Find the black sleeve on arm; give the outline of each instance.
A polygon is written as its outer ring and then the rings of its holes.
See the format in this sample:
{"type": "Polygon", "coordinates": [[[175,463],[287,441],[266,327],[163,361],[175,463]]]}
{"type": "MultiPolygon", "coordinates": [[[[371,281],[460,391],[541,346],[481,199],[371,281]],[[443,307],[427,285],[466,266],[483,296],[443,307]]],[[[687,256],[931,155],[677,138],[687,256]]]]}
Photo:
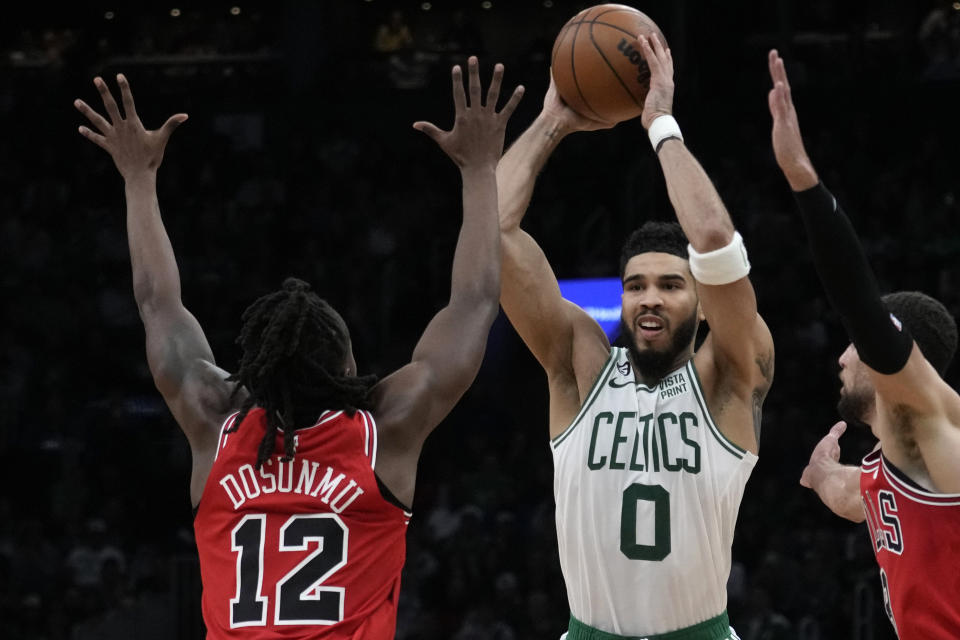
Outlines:
{"type": "Polygon", "coordinates": [[[891,319],[891,314],[883,305],[875,278],[851,223],[833,196],[821,182],[814,187],[795,194],[807,232],[814,264],[830,302],[840,315],[861,360],[872,369],[882,374],[894,374],[904,367],[911,353],[913,340],[906,328],[896,326],[891,319]]]}

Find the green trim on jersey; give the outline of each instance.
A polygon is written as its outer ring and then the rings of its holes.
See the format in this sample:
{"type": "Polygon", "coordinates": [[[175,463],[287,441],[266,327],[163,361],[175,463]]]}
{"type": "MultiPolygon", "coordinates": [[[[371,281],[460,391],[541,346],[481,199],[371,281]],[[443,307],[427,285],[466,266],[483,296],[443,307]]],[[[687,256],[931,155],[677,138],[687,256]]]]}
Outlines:
{"type": "Polygon", "coordinates": [[[612,368],[616,362],[619,351],[617,347],[612,347],[608,359],[594,383],[587,397],[578,414],[567,428],[560,434],[551,440],[551,444],[555,448],[565,439],[566,439],[583,417],[586,412],[599,395],[612,368]]]}
{"type": "Polygon", "coordinates": [[[706,418],[711,432],[720,444],[733,455],[739,459],[743,458],[747,451],[729,440],[720,430],[717,426],[706,404],[704,395],[702,390],[703,386],[698,373],[692,359],[687,362],[687,369],[692,373],[691,377],[694,382],[693,386],[694,394],[700,407],[706,418]]]}
{"type": "Polygon", "coordinates": [[[639,636],[622,636],[602,631],[589,626],[579,621],[571,615],[566,640],[740,640],[729,624],[727,612],[725,611],[715,617],[685,628],[660,634],[639,636]]]}

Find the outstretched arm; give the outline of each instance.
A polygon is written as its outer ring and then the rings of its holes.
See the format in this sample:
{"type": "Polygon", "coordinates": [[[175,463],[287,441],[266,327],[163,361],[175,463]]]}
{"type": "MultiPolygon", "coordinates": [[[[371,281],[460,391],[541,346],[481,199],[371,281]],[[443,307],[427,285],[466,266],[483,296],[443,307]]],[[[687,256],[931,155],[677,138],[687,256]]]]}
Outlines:
{"type": "Polygon", "coordinates": [[[804,469],[800,481],[801,485],[815,491],[823,503],[837,515],[857,523],[865,521],[865,517],[859,490],[860,468],[852,465],[844,465],[839,462],[840,451],[839,438],[846,429],[846,423],[841,421],[834,425],[814,449],[808,464],[804,469]]]}
{"type": "Polygon", "coordinates": [[[497,171],[500,206],[500,222],[502,249],[502,287],[500,301],[512,325],[547,373],[551,383],[551,431],[568,423],[580,407],[580,396],[576,382],[578,368],[587,371],[581,378],[588,378],[597,353],[602,363],[609,347],[606,337],[595,321],[580,308],[563,299],[555,276],[543,251],[533,238],[519,227],[531,201],[536,179],[550,155],[562,139],[573,132],[607,128],[612,125],[590,120],[578,115],[561,101],[551,78],[543,109],[534,122],[511,146],[500,162],[497,171]]]}
{"type": "Polygon", "coordinates": [[[562,139],[574,131],[564,110],[569,111],[560,101],[551,78],[544,108],[532,124],[511,146],[500,162],[497,171],[500,206],[500,222],[502,249],[502,279],[501,304],[512,325],[547,372],[571,369],[570,348],[573,332],[572,311],[561,295],[557,280],[543,251],[533,238],[519,227],[529,206],[537,177],[562,139]]]}
{"type": "MultiPolygon", "coordinates": [[[[736,280],[713,284],[698,280],[697,289],[710,332],[706,348],[713,358],[714,369],[726,379],[734,382],[737,395],[752,405],[754,426],[744,425],[743,431],[729,434],[746,448],[756,451],[758,446],[760,406],[772,382],[774,350],[770,332],[758,313],[755,292],[748,277],[744,275],[736,280]]],[[[728,247],[734,239],[735,227],[710,178],[680,138],[670,137],[663,142],[656,152],[664,174],[669,196],[679,222],[693,250],[699,253],[708,253],[728,247]]],[[[641,116],[642,125],[649,130],[657,118],[671,115],[674,91],[672,54],[657,37],[639,36],[639,45],[651,72],[650,87],[641,116]]]]}
{"type": "Polygon", "coordinates": [[[182,304],[178,269],[172,248],[161,218],[156,189],[156,178],[170,134],[188,117],[185,113],[171,116],[159,130],[146,130],[138,117],[130,88],[123,74],[117,76],[124,111],[123,115],[105,82],[99,77],[94,80],[107,114],[106,119],[78,98],[74,104],[88,119],[96,131],[84,126],[78,128],[82,135],[108,152],[125,182],[128,239],[133,272],[134,294],[146,332],[147,359],[154,382],[189,441],[194,455],[194,475],[192,486],[195,505],[198,500],[198,463],[216,447],[218,420],[226,410],[229,386],[224,380],[226,374],[215,366],[213,354],[198,322],[182,304]]]}
{"type": "Polygon", "coordinates": [[[503,73],[503,65],[496,65],[485,103],[481,102],[481,86],[477,59],[472,56],[469,60],[469,103],[464,92],[460,66],[453,67],[453,91],[456,114],[453,130],[446,133],[430,123],[418,122],[413,126],[430,136],[459,167],[463,182],[463,220],[454,256],[449,302],[430,322],[415,348],[411,362],[379,383],[374,391],[374,412],[377,419],[381,453],[376,472],[399,499],[409,502],[413,495],[416,464],[424,439],[449,412],[474,380],[482,361],[489,330],[498,312],[500,247],[497,214],[496,166],[502,152],[506,123],[522,97],[523,87],[518,87],[500,113],[495,110],[503,73]]]}
{"type": "Polygon", "coordinates": [[[774,153],[778,164],[795,194],[807,233],[814,264],[829,300],[841,316],[862,361],[875,371],[884,374],[892,374],[902,369],[909,358],[913,342],[907,333],[898,329],[890,320],[889,313],[883,306],[878,286],[852,225],[832,195],[819,180],[803,144],[797,115],[783,61],[774,49],[769,55],[768,62],[773,86],[767,99],[773,120],[772,137],[774,153]]]}
{"type": "MultiPolygon", "coordinates": [[[[867,365],[884,409],[909,417],[912,432],[931,477],[939,490],[947,492],[960,491],[960,475],[954,461],[960,449],[960,399],[923,356],[907,329],[894,321],[882,301],[877,283],[852,224],[833,196],[819,180],[804,147],[784,63],[776,51],[772,50],[767,58],[773,85],[768,100],[773,122],[772,139],[776,159],[795,194],[806,229],[814,264],[828,298],[841,317],[861,361],[867,365]]],[[[899,464],[907,456],[896,438],[883,442],[885,453],[899,464]]]]}

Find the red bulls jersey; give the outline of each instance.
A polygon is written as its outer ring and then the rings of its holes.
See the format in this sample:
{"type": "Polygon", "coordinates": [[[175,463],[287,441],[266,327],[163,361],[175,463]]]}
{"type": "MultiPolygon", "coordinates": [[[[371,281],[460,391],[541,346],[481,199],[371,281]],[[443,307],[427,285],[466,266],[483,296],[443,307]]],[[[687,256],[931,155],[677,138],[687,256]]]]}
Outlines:
{"type": "Polygon", "coordinates": [[[885,609],[901,640],[957,640],[960,636],[960,494],[936,494],[920,488],[895,467],[877,450],[865,457],[861,469],[860,488],[868,525],[880,571],[885,609]]]}
{"type": "Polygon", "coordinates": [[[210,640],[229,638],[346,640],[386,640],[394,638],[401,570],[405,559],[405,530],[411,514],[384,497],[373,470],[377,454],[377,432],[371,413],[358,411],[352,417],[341,411],[325,411],[314,426],[296,431],[296,452],[292,461],[283,462],[283,432],[278,434],[275,452],[259,470],[255,468],[258,449],[266,428],[263,409],[252,409],[236,431],[227,433],[237,416],[229,417],[221,430],[217,453],[197,511],[194,524],[203,584],[202,609],[210,640]]]}

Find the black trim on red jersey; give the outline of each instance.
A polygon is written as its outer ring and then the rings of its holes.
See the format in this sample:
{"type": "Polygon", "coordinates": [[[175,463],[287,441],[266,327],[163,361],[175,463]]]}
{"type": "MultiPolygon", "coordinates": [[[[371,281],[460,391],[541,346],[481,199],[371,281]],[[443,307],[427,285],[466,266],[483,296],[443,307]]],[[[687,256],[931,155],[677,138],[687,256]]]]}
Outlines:
{"type": "Polygon", "coordinates": [[[891,463],[889,459],[883,456],[881,451],[881,458],[886,468],[899,480],[913,489],[925,493],[930,493],[930,490],[923,487],[911,479],[901,470],[891,463]]]}
{"type": "Polygon", "coordinates": [[[376,473],[374,473],[376,481],[382,497],[389,503],[399,508],[408,513],[412,513],[412,509],[403,504],[389,489],[382,481],[376,473]]]}

